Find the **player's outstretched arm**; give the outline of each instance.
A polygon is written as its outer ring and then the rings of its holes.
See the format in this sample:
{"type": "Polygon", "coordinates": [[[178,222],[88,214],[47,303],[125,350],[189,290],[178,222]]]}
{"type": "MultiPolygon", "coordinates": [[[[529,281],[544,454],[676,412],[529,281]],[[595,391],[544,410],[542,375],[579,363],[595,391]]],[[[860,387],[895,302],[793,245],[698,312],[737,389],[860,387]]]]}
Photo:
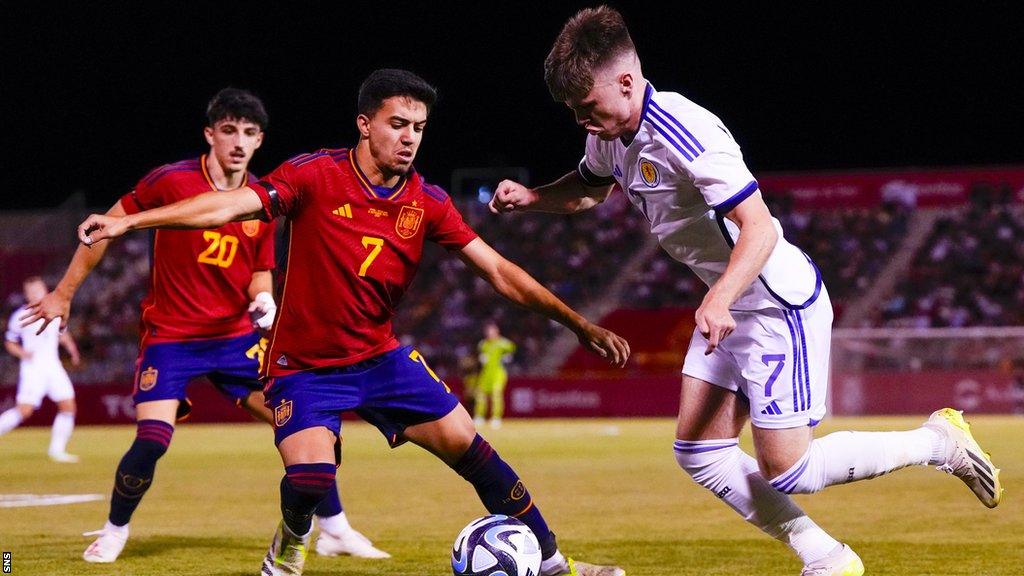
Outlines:
{"type": "Polygon", "coordinates": [[[591,187],[586,185],[575,170],[549,184],[532,189],[510,180],[505,180],[499,183],[489,204],[490,210],[496,214],[518,211],[533,211],[557,213],[574,213],[590,209],[604,201],[612,190],[612,186],[591,187]]]}
{"type": "Polygon", "coordinates": [[[69,332],[62,332],[59,336],[59,343],[62,345],[69,355],[73,366],[78,366],[80,363],[80,354],[76,342],[69,332]]]}
{"type": "Polygon", "coordinates": [[[710,354],[722,340],[735,329],[735,323],[728,308],[762,271],[778,240],[778,235],[767,207],[760,192],[755,192],[724,216],[738,225],[741,231],[724,273],[710,289],[695,315],[697,327],[709,341],[705,353],[710,354]]]}
{"type": "Polygon", "coordinates": [[[629,346],[625,339],[590,322],[568,306],[518,266],[503,257],[478,237],[465,246],[460,252],[461,259],[480,276],[490,283],[498,293],[514,302],[557,321],[575,332],[582,345],[591,351],[609,360],[612,365],[619,367],[624,366],[630,354],[629,346]]]}
{"type": "MultiPolygon", "coordinates": [[[[69,321],[71,302],[80,285],[103,258],[109,243],[100,242],[90,247],[78,246],[66,271],[57,286],[40,301],[28,304],[26,312],[19,318],[22,327],[32,324],[42,317],[44,321],[36,334],[41,334],[52,321],[59,317],[61,331],[65,330],[69,321]]],[[[120,217],[126,214],[120,200],[107,211],[106,215],[112,217],[120,217]]]]}
{"type": "Polygon", "coordinates": [[[94,214],[88,217],[78,228],[78,235],[81,242],[90,247],[100,240],[118,237],[131,230],[154,228],[173,228],[194,229],[215,228],[232,221],[258,218],[263,212],[262,202],[256,192],[247,187],[227,191],[209,192],[171,204],[129,215],[118,217],[94,214]]]}

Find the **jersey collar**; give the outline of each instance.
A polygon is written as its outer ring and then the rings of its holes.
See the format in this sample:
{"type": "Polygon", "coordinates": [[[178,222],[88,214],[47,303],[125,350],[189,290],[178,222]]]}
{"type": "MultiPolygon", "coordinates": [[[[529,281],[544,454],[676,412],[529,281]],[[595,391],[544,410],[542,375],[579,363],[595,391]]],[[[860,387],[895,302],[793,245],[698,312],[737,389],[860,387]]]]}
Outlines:
{"type": "Polygon", "coordinates": [[[397,184],[390,188],[375,186],[371,184],[369,180],[362,171],[355,160],[355,148],[353,147],[348,157],[354,173],[364,192],[371,198],[391,200],[395,200],[399,198],[406,189],[409,179],[408,175],[402,176],[397,184]]]}
{"type": "MultiPolygon", "coordinates": [[[[203,154],[199,159],[202,175],[212,190],[219,191],[223,191],[213,181],[209,173],[206,162],[207,158],[207,154],[203,154]]],[[[241,187],[247,186],[248,181],[248,169],[243,176],[241,187]]]]}
{"type": "Polygon", "coordinates": [[[623,145],[628,147],[643,128],[643,125],[647,115],[650,102],[654,92],[652,84],[648,81],[646,85],[645,90],[641,114],[638,124],[637,132],[630,138],[621,137],[620,140],[623,145]]]}

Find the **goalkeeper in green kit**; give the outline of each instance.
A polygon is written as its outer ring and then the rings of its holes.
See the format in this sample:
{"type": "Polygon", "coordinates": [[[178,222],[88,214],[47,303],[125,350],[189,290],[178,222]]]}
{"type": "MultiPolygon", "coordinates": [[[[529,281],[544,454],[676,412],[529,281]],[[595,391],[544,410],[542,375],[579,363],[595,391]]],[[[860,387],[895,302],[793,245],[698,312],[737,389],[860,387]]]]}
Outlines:
{"type": "Polygon", "coordinates": [[[485,422],[489,399],[491,408],[490,426],[495,429],[500,428],[504,411],[504,392],[508,377],[505,365],[516,351],[516,347],[513,342],[501,336],[499,328],[494,322],[486,324],[484,331],[485,337],[478,345],[480,368],[476,381],[474,412],[477,426],[481,426],[485,422]]]}

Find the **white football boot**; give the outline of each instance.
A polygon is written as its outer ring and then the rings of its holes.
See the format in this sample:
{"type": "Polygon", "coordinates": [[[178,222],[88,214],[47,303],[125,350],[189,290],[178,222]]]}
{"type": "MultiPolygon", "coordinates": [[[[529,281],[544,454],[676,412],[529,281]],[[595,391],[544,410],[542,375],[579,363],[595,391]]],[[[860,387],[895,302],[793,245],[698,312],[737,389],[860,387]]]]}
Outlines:
{"type": "Polygon", "coordinates": [[[991,509],[998,505],[1003,491],[999,477],[1001,471],[994,466],[990,457],[980,446],[971,434],[969,424],[964,420],[962,412],[949,408],[944,408],[933,413],[924,426],[936,431],[946,438],[946,462],[936,468],[961,479],[974,493],[983,504],[991,509]]]}
{"type": "Polygon", "coordinates": [[[843,544],[838,551],[820,560],[804,566],[800,576],[862,576],[865,572],[864,564],[857,554],[847,545],[843,544]]]}
{"type": "Polygon", "coordinates": [[[83,536],[99,536],[96,540],[91,543],[83,553],[83,560],[92,563],[111,563],[116,560],[126,545],[129,533],[128,525],[121,527],[114,526],[108,522],[101,530],[83,533],[83,536]]]}
{"type": "Polygon", "coordinates": [[[49,452],[48,455],[51,460],[55,462],[62,463],[78,463],[80,460],[79,456],[67,453],[68,452],[49,452]]]}
{"type": "Polygon", "coordinates": [[[271,544],[263,561],[261,572],[261,576],[301,576],[308,549],[308,545],[311,538],[312,529],[304,536],[295,536],[287,529],[282,519],[278,526],[271,544]]]}
{"type": "Polygon", "coordinates": [[[339,533],[333,533],[321,528],[315,547],[317,555],[332,557],[342,555],[348,555],[359,558],[376,559],[391,558],[390,554],[375,547],[369,539],[355,529],[350,528],[339,533]]]}

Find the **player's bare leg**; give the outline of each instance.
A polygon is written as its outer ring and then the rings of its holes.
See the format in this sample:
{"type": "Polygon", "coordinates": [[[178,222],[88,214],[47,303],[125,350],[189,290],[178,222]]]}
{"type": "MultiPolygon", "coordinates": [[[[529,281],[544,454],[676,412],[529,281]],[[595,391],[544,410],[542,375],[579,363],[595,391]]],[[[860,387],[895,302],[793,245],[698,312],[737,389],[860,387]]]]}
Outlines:
{"type": "Polygon", "coordinates": [[[473,485],[489,513],[514,516],[531,528],[540,542],[544,559],[541,566],[541,576],[575,575],[582,576],[624,576],[625,572],[616,567],[591,565],[564,557],[558,550],[555,538],[526,488],[515,472],[477,432],[473,420],[461,404],[457,404],[453,410],[441,419],[408,427],[403,434],[405,438],[433,453],[473,485]]]}
{"type": "Polygon", "coordinates": [[[129,520],[152,483],[157,462],[167,450],[174,431],[174,424],[179,405],[178,399],[166,399],[139,403],[136,407],[137,430],[135,439],[121,460],[115,473],[114,487],[112,492],[110,514],[103,529],[83,534],[97,537],[83,553],[83,559],[89,562],[100,563],[114,562],[124,548],[129,535],[129,520]]]}
{"type": "Polygon", "coordinates": [[[684,374],[681,388],[680,405],[674,449],[677,462],[697,483],[713,492],[746,520],[774,538],[788,545],[803,561],[806,566],[844,549],[842,545],[822,530],[786,495],[774,489],[759,469],[758,462],[739,448],[738,437],[748,417],[749,407],[745,399],[733,392],[684,374]]]}
{"type": "MultiPolygon", "coordinates": [[[[375,547],[369,539],[350,525],[341,503],[339,489],[335,488],[316,508],[316,523],[320,530],[315,547],[318,554],[324,556],[350,555],[355,557],[375,559],[391,558],[390,554],[375,547]]],[[[239,404],[256,419],[273,425],[273,413],[266,407],[264,395],[261,391],[255,391],[239,404]]]]}
{"type": "Polygon", "coordinates": [[[51,439],[48,451],[49,458],[54,461],[64,463],[76,463],[80,460],[78,456],[67,453],[66,449],[74,428],[76,405],[74,398],[56,402],[58,411],[52,424],[51,439]]]}
{"type": "Polygon", "coordinates": [[[36,408],[29,404],[18,404],[11,408],[0,414],[0,436],[4,435],[17,427],[23,422],[32,416],[36,408]]]}

